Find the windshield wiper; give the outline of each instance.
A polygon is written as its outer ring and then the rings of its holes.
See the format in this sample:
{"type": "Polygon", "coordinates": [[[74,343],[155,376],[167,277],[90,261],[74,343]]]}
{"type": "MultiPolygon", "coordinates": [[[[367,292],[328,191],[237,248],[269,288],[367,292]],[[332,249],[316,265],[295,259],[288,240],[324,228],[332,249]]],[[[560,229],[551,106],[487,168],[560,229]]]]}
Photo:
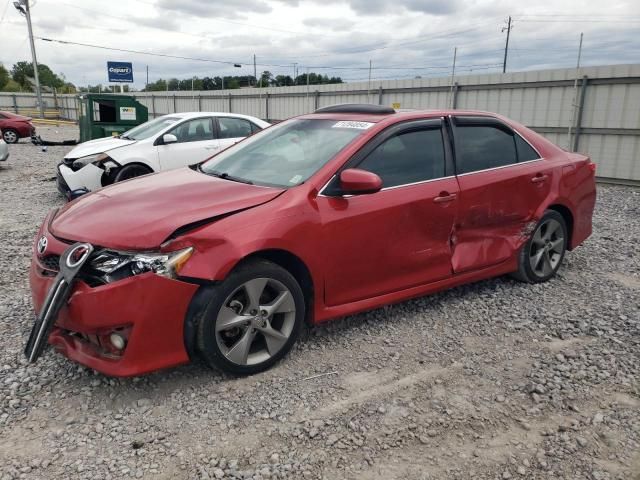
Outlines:
{"type": "Polygon", "coordinates": [[[227,180],[253,185],[253,182],[249,180],[231,175],[225,172],[213,171],[207,173],[213,176],[227,180]]]}
{"type": "Polygon", "coordinates": [[[117,138],[128,140],[136,140],[128,136],[124,135],[121,135],[117,138]]]}

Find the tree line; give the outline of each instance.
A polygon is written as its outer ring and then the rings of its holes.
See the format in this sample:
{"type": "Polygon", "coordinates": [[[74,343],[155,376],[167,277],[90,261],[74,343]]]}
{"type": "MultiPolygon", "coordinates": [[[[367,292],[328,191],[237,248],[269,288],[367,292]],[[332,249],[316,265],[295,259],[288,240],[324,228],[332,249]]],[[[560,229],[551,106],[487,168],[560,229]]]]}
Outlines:
{"type": "MultiPolygon", "coordinates": [[[[14,64],[10,71],[0,63],[0,91],[9,92],[17,92],[22,91],[35,92],[34,79],[34,71],[33,62],[21,61],[14,64]]],[[[55,90],[59,93],[76,93],[76,88],[72,83],[68,82],[63,74],[56,74],[45,64],[38,64],[38,71],[39,79],[42,89],[46,92],[55,90]]]]}
{"type": "MultiPolygon", "coordinates": [[[[260,88],[301,85],[317,85],[343,83],[341,77],[331,77],[318,73],[312,72],[308,74],[308,80],[306,73],[293,77],[289,75],[275,75],[268,71],[264,71],[257,79],[254,75],[232,76],[214,76],[196,77],[184,79],[173,78],[169,79],[159,79],[147,85],[142,91],[175,91],[236,89],[250,87],[256,87],[260,88]]],[[[0,91],[7,92],[35,92],[33,62],[21,61],[14,64],[10,71],[0,63],[0,91]]],[[[110,92],[114,91],[107,85],[99,85],[76,88],[74,84],[68,82],[63,74],[56,74],[45,64],[39,63],[38,68],[39,80],[44,92],[51,92],[55,89],[59,93],[96,92],[110,92]]],[[[129,85],[124,85],[124,91],[130,91],[129,85]]]]}
{"type": "MultiPolygon", "coordinates": [[[[194,90],[198,91],[207,90],[237,89],[242,88],[253,87],[264,88],[269,87],[303,85],[307,85],[307,73],[298,75],[295,79],[288,75],[274,75],[268,71],[264,71],[257,79],[254,75],[232,76],[196,77],[184,79],[173,78],[169,79],[159,79],[148,84],[142,91],[187,91],[194,90]]],[[[344,83],[340,77],[331,77],[317,73],[311,72],[308,76],[309,85],[331,84],[344,83]]]]}

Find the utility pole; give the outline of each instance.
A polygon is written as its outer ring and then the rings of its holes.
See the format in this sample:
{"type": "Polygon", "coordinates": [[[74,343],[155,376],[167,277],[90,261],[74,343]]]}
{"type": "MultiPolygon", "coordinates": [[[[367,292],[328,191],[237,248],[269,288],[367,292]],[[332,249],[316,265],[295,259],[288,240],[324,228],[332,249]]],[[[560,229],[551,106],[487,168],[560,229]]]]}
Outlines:
{"type": "Polygon", "coordinates": [[[26,17],[31,50],[37,99],[38,106],[39,110],[40,118],[44,118],[44,107],[42,99],[41,88],[39,78],[38,67],[31,20],[29,0],[16,0],[14,3],[15,8],[26,17]]]}
{"type": "Polygon", "coordinates": [[[254,71],[254,78],[256,82],[256,85],[253,86],[257,86],[257,77],[256,60],[256,56],[254,53],[253,57],[254,71]]]}
{"type": "Polygon", "coordinates": [[[293,64],[293,85],[297,84],[296,83],[296,70],[297,64],[295,61],[293,64]]]}
{"type": "Polygon", "coordinates": [[[149,80],[149,68],[147,64],[146,69],[146,79],[145,90],[149,89],[148,88],[149,80]]]}
{"type": "Polygon", "coordinates": [[[508,49],[510,34],[510,33],[512,26],[512,17],[510,16],[509,15],[508,20],[507,27],[502,27],[502,32],[507,31],[506,41],[505,48],[503,64],[503,73],[506,73],[506,68],[508,49]]]}
{"type": "Polygon", "coordinates": [[[367,100],[370,104],[370,94],[371,86],[372,66],[372,61],[370,58],[369,66],[368,81],[368,85],[367,100]]]}
{"type": "Polygon", "coordinates": [[[580,71],[581,54],[583,41],[583,32],[581,32],[580,37],[578,53],[576,71],[576,76],[574,82],[574,95],[572,101],[572,115],[571,122],[569,125],[567,135],[567,149],[570,150],[572,143],[572,129],[575,122],[576,115],[576,111],[578,107],[578,92],[577,88],[578,78],[580,71]]]}
{"type": "Polygon", "coordinates": [[[457,55],[457,47],[455,47],[454,50],[454,54],[452,67],[451,82],[450,92],[451,102],[451,107],[453,107],[453,91],[454,85],[455,71],[457,55]]]}

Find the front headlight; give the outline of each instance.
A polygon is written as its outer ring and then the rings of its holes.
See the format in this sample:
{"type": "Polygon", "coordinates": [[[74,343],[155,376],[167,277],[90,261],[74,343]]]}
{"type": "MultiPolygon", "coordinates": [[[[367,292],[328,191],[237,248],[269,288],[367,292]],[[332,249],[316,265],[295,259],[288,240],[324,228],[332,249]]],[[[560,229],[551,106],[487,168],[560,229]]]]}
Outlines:
{"type": "Polygon", "coordinates": [[[91,155],[83,157],[76,159],[73,163],[73,167],[77,169],[82,167],[91,163],[101,162],[102,161],[111,158],[104,153],[98,153],[100,154],[91,155]]]}
{"type": "Polygon", "coordinates": [[[189,247],[184,249],[173,252],[163,253],[140,253],[120,252],[108,250],[101,252],[90,260],[89,264],[92,269],[102,273],[114,280],[123,278],[148,272],[152,272],[170,278],[176,278],[179,272],[193,252],[193,247],[189,247]]]}

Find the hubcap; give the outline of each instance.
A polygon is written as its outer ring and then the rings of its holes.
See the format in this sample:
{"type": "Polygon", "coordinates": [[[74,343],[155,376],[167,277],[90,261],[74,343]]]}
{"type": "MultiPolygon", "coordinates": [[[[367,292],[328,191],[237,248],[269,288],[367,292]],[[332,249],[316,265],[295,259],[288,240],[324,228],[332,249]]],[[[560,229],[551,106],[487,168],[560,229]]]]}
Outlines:
{"type": "Polygon", "coordinates": [[[565,247],[564,233],[561,225],[557,220],[550,218],[539,225],[533,236],[530,249],[529,256],[530,267],[537,276],[544,277],[556,270],[562,258],[565,247]]]}
{"type": "Polygon", "coordinates": [[[13,143],[17,141],[17,135],[12,131],[7,131],[3,134],[5,142],[9,143],[13,143]]]}
{"type": "Polygon", "coordinates": [[[224,356],[230,361],[239,365],[253,365],[261,363],[271,358],[283,348],[290,336],[295,323],[296,308],[292,294],[286,286],[277,280],[270,278],[257,278],[244,283],[228,296],[218,314],[215,328],[216,342],[224,356]]]}

